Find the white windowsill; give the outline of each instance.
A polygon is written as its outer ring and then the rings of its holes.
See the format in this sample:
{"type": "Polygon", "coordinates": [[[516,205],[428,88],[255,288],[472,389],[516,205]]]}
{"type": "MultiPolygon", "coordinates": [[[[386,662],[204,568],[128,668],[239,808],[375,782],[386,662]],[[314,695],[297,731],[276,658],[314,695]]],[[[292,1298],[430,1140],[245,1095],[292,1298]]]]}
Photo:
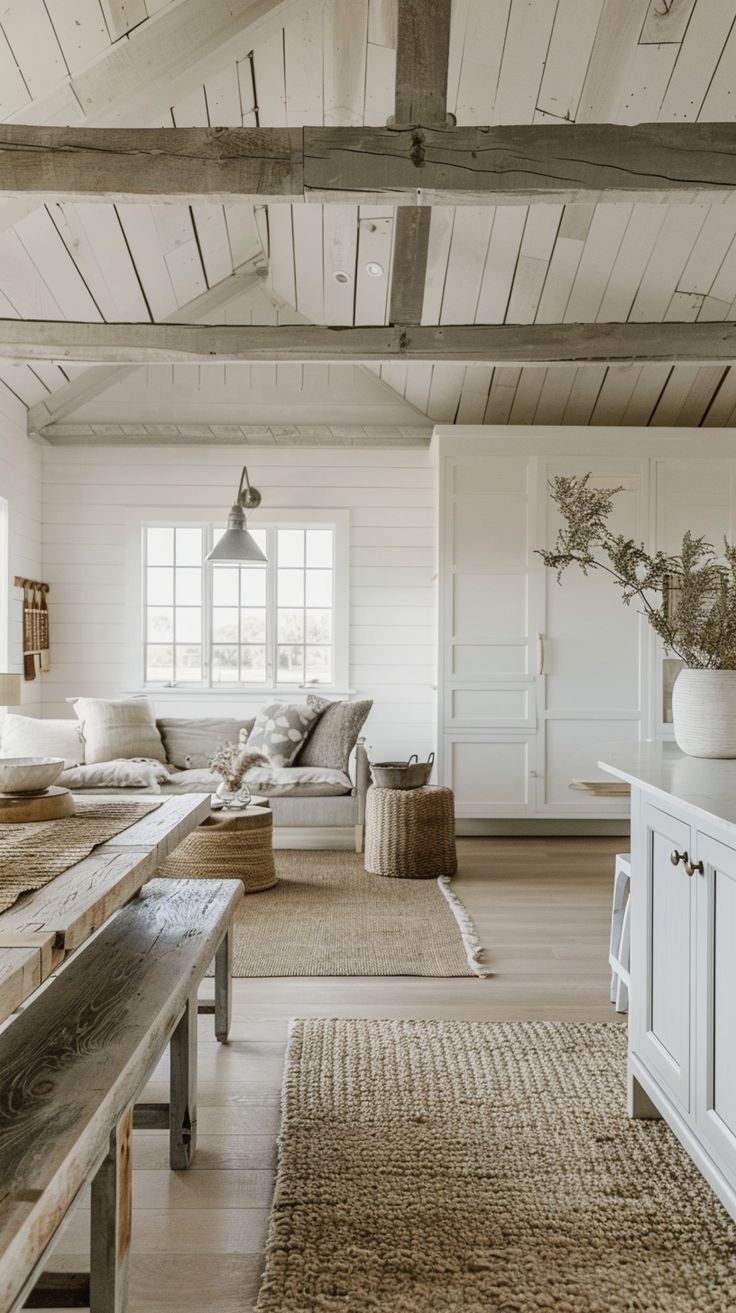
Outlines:
{"type": "Polygon", "coordinates": [[[176,686],[145,685],[124,691],[125,696],[173,697],[214,698],[251,696],[256,697],[315,693],[346,697],[353,696],[358,690],[323,685],[279,686],[272,687],[260,686],[233,686],[229,688],[216,688],[183,684],[176,686]]]}

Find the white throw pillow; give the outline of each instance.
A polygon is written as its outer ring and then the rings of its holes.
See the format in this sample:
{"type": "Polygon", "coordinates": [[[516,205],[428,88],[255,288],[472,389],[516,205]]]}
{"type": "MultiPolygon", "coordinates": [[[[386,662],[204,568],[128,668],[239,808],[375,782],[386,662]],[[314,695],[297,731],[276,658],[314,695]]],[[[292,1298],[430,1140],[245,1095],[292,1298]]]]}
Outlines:
{"type": "Polygon", "coordinates": [[[246,743],[249,751],[260,751],[273,766],[280,768],[288,767],[292,763],[323,710],[300,704],[289,704],[276,701],[269,704],[260,711],[250,734],[246,737],[241,729],[240,739],[241,747],[246,743]]]}
{"type": "Polygon", "coordinates": [[[63,758],[66,769],[84,762],[84,744],[79,723],[75,720],[53,719],[46,720],[7,712],[2,724],[0,735],[0,748],[2,755],[8,757],[45,756],[63,758]]]}
{"type": "Polygon", "coordinates": [[[84,697],[69,699],[80,722],[85,746],[85,762],[91,764],[122,759],[145,758],[162,762],[166,761],[165,749],[156,723],[153,707],[145,696],[111,700],[84,697]]]}

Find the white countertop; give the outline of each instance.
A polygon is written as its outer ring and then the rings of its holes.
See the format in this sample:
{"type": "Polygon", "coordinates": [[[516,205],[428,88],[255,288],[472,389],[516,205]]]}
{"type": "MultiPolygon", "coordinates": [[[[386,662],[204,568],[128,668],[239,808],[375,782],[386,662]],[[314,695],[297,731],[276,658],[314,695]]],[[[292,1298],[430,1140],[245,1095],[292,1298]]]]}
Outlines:
{"type": "Polygon", "coordinates": [[[600,768],[635,787],[643,788],[665,801],[674,798],[703,817],[736,828],[736,759],[706,759],[686,756],[673,743],[658,741],[623,744],[618,748],[606,748],[604,759],[598,762],[600,768]]]}

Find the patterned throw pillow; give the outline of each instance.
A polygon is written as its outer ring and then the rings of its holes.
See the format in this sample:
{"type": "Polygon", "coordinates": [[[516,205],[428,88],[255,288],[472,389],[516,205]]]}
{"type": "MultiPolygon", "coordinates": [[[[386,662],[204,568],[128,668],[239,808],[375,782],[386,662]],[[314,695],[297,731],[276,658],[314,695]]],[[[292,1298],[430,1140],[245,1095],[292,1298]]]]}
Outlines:
{"type": "Polygon", "coordinates": [[[372,700],[349,702],[330,701],[315,694],[308,694],[307,705],[321,713],[319,722],[300,753],[296,764],[300,766],[318,766],[335,769],[348,773],[350,756],[356,744],[364,723],[373,705],[372,700]]]}
{"type": "Polygon", "coordinates": [[[284,703],[276,701],[269,704],[259,712],[252,730],[247,738],[248,749],[262,752],[274,767],[282,768],[290,766],[322,712],[322,708],[284,703]]]}

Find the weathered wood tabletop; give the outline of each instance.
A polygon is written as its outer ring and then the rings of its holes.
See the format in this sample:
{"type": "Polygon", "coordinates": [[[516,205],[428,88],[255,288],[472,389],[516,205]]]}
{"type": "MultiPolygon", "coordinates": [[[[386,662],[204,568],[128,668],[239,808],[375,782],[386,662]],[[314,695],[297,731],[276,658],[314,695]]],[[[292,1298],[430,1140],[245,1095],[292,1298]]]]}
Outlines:
{"type": "MultiPolygon", "coordinates": [[[[10,910],[0,914],[0,1023],[6,1019],[64,960],[115,911],[127,903],[154,874],[159,864],[210,812],[210,795],[193,794],[163,799],[160,807],[95,849],[91,854],[39,890],[22,896],[10,910]]],[[[100,794],[100,801],[114,801],[100,794]]],[[[51,828],[58,822],[42,823],[51,828]]]]}

